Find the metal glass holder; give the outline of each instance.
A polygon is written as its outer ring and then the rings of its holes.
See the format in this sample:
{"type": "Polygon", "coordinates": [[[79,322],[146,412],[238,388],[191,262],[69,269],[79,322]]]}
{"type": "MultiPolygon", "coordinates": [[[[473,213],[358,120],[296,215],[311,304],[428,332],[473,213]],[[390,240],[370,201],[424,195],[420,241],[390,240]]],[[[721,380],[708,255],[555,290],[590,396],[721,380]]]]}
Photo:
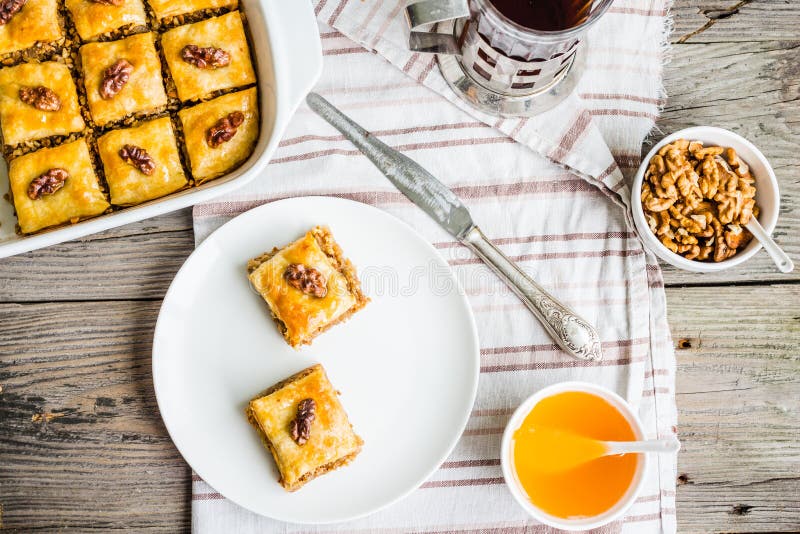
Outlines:
{"type": "MultiPolygon", "coordinates": [[[[585,69],[586,57],[586,40],[584,39],[577,47],[573,60],[561,73],[547,84],[527,94],[519,95],[511,95],[485,87],[480,80],[475,79],[463,66],[459,56],[448,54],[437,54],[437,60],[441,73],[454,92],[460,97],[479,110],[495,116],[508,117],[522,116],[527,117],[534,116],[553,108],[568,97],[575,89],[585,69]]],[[[459,36],[465,21],[458,19],[439,23],[437,32],[459,36]]]]}
{"type": "Polygon", "coordinates": [[[409,49],[416,52],[435,54],[442,74],[455,93],[477,109],[492,115],[505,117],[520,116],[533,116],[551,109],[564,100],[574,91],[586,68],[586,30],[601,17],[614,0],[586,0],[591,6],[591,10],[581,24],[561,31],[539,31],[523,27],[507,18],[492,5],[492,0],[419,0],[408,4],[405,12],[410,30],[409,49]]]}

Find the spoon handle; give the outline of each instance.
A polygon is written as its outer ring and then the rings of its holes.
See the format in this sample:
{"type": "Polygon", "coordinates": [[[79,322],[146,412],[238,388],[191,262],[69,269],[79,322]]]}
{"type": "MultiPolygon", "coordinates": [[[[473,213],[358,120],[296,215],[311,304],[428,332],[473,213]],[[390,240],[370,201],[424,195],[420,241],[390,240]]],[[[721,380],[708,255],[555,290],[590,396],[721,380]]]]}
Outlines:
{"type": "Polygon", "coordinates": [[[607,449],[607,455],[613,454],[634,453],[665,453],[674,454],[680,449],[681,445],[679,441],[675,438],[666,438],[668,439],[656,440],[621,442],[605,442],[607,449]]]}
{"type": "Polygon", "coordinates": [[[789,257],[777,244],[754,217],[751,218],[746,227],[761,244],[772,259],[780,271],[784,273],[789,273],[794,269],[794,265],[792,261],[789,257]]]}

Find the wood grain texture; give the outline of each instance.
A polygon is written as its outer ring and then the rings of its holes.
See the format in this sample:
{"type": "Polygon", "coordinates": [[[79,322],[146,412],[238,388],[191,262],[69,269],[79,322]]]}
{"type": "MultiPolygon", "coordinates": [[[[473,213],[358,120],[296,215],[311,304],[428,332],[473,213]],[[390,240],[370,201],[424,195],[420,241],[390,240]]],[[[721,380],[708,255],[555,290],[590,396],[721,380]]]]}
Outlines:
{"type": "Polygon", "coordinates": [[[677,489],[679,532],[761,532],[796,531],[800,526],[800,382],[800,285],[668,289],[669,318],[673,334],[677,349],[677,402],[679,409],[679,433],[683,446],[679,459],[679,484],[677,489]]]}
{"type": "Polygon", "coordinates": [[[136,299],[159,299],[163,297],[174,275],[194,248],[194,241],[191,222],[191,208],[174,213],[113,229],[78,240],[0,260],[0,302],[33,302],[42,300],[61,301],[136,299]]]}
{"type": "Polygon", "coordinates": [[[673,42],[687,42],[691,43],[784,40],[797,39],[797,21],[800,17],[800,3],[793,0],[675,0],[672,10],[674,25],[673,42]]]}
{"type": "Polygon", "coordinates": [[[190,509],[190,471],[171,442],[160,419],[153,391],[150,360],[152,334],[160,303],[127,301],[121,302],[14,304],[0,304],[0,448],[0,502],[4,527],[21,531],[84,528],[179,531],[188,529],[190,509]],[[45,318],[47,327],[31,329],[45,318]]]}

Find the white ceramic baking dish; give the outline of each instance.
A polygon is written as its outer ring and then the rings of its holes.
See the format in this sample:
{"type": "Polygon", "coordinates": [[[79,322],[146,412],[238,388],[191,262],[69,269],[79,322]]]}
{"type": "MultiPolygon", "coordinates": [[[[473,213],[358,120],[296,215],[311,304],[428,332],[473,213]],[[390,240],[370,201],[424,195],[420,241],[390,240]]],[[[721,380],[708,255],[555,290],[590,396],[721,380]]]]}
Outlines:
{"type": "MultiPolygon", "coordinates": [[[[253,44],[260,93],[261,121],[260,137],[251,157],[235,171],[198,187],[179,192],[156,200],[67,226],[28,236],[20,236],[15,233],[16,219],[12,204],[0,198],[0,258],[5,257],[75,239],[111,228],[163,214],[205,201],[233,190],[261,176],[295,110],[319,77],[322,66],[321,47],[317,25],[310,0],[239,0],[247,16],[253,44]]],[[[5,162],[0,162],[0,197],[7,194],[9,187],[5,162]]]]}

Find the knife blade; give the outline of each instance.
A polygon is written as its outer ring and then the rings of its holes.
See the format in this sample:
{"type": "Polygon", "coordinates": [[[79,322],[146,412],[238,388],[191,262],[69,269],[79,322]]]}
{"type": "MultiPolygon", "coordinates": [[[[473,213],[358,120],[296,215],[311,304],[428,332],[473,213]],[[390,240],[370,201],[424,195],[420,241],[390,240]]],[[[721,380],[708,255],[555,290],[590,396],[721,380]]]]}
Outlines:
{"type": "Polygon", "coordinates": [[[405,155],[392,149],[373,136],[366,130],[351,120],[321,96],[312,92],[307,97],[307,102],[312,109],[343,134],[394,183],[397,188],[425,211],[450,233],[457,237],[465,235],[474,224],[470,213],[461,201],[454,193],[431,174],[405,155]]]}
{"type": "Polygon", "coordinates": [[[311,92],[306,99],[309,107],[346,137],[404,194],[458,240],[469,248],[493,270],[514,292],[541,323],[561,349],[579,359],[595,361],[602,359],[600,338],[593,326],[547,292],[494,245],[475,224],[467,208],[452,191],[416,162],[380,141],[318,94],[311,92]]]}

